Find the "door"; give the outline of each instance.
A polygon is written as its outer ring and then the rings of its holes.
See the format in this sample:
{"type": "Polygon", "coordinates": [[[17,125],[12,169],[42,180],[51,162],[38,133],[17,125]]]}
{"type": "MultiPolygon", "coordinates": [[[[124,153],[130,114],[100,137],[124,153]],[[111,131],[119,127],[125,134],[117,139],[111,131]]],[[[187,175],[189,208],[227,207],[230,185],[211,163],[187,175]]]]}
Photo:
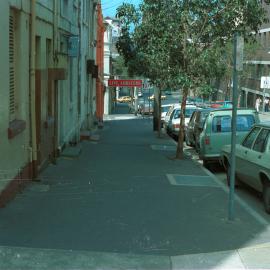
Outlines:
{"type": "Polygon", "coordinates": [[[245,182],[250,185],[253,186],[252,182],[253,166],[251,163],[252,149],[254,142],[258,135],[260,131],[260,127],[254,127],[245,138],[242,144],[237,147],[236,152],[236,172],[239,177],[245,182]]]}
{"type": "Polygon", "coordinates": [[[187,126],[187,131],[186,129],[187,135],[187,140],[188,140],[190,144],[195,145],[194,134],[194,127],[196,119],[196,114],[197,116],[196,112],[193,112],[193,113],[189,122],[187,126]]]}
{"type": "Polygon", "coordinates": [[[259,172],[264,168],[263,167],[266,158],[264,155],[266,149],[268,138],[269,138],[270,130],[268,129],[263,128],[258,135],[254,143],[249,157],[250,171],[250,176],[252,183],[251,183],[253,187],[257,190],[262,191],[262,186],[260,182],[259,172]]]}
{"type": "Polygon", "coordinates": [[[231,116],[229,115],[217,115],[212,118],[211,127],[210,126],[211,131],[210,140],[210,144],[207,151],[208,152],[207,154],[214,157],[219,157],[221,150],[222,147],[227,144],[230,144],[231,138],[231,116]]]}

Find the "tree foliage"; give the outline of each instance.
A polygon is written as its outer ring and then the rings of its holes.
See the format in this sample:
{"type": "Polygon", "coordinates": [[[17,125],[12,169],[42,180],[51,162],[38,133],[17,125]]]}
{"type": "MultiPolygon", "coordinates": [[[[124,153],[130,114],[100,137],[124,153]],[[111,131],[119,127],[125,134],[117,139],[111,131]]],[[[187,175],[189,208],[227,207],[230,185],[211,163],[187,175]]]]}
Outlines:
{"type": "Polygon", "coordinates": [[[209,84],[212,78],[223,76],[224,70],[222,63],[222,57],[226,52],[226,44],[231,41],[234,33],[238,32],[247,40],[252,39],[252,31],[258,31],[258,27],[266,21],[265,12],[259,0],[202,0],[198,1],[182,0],[146,0],[136,9],[132,4],[124,4],[118,8],[118,17],[122,24],[122,33],[117,45],[118,50],[122,54],[129,69],[148,78],[160,88],[177,88],[182,90],[182,110],[178,146],[176,157],[183,158],[184,119],[185,101],[190,90],[200,87],[204,91],[211,91],[209,84]]]}

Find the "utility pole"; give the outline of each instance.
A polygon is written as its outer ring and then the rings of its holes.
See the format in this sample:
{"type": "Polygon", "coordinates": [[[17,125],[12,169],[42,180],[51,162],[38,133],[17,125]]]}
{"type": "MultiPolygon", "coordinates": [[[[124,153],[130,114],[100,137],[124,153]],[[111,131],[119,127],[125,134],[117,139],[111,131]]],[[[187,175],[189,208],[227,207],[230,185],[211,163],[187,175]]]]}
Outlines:
{"type": "Polygon", "coordinates": [[[236,32],[234,35],[234,41],[233,64],[233,98],[232,100],[233,104],[232,113],[231,128],[232,132],[231,137],[231,144],[230,167],[230,172],[229,181],[230,185],[229,200],[229,215],[228,219],[232,221],[234,218],[234,210],[235,176],[235,158],[236,140],[237,118],[238,95],[238,71],[243,71],[243,38],[236,32]]]}

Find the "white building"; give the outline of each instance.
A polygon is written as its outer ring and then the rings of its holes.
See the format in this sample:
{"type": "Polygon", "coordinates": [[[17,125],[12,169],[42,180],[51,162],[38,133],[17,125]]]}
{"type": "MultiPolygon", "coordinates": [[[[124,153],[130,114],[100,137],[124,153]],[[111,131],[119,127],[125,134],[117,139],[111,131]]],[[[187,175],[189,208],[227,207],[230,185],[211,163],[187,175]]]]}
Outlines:
{"type": "Polygon", "coordinates": [[[119,55],[116,49],[115,45],[118,37],[119,37],[120,33],[120,24],[119,20],[114,18],[106,17],[105,20],[106,30],[104,34],[104,80],[106,88],[105,94],[104,97],[104,114],[108,114],[111,113],[112,108],[113,104],[112,100],[114,95],[111,91],[111,90],[108,86],[108,80],[113,76],[112,71],[112,59],[117,57],[119,55]]]}

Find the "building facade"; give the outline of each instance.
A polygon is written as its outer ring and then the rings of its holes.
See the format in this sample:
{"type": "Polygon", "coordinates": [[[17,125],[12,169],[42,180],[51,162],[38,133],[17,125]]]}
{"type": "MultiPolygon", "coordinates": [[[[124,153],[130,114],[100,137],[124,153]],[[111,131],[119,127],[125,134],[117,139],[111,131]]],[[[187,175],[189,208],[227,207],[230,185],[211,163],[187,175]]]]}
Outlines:
{"type": "MultiPolygon", "coordinates": [[[[256,39],[258,43],[255,48],[254,53],[250,55],[248,55],[244,66],[244,71],[240,87],[240,105],[250,107],[255,107],[255,101],[257,97],[261,97],[262,101],[266,97],[270,97],[270,89],[260,89],[261,76],[270,76],[270,22],[269,22],[262,25],[259,31],[256,35],[256,39]]],[[[262,4],[267,13],[268,20],[270,17],[270,6],[263,2],[262,4]]],[[[261,110],[264,108],[261,106],[261,110]]]]}
{"type": "Polygon", "coordinates": [[[0,90],[0,131],[1,135],[0,148],[1,155],[0,164],[0,202],[9,199],[13,191],[21,187],[25,181],[37,177],[39,171],[43,169],[49,162],[53,162],[65,147],[71,143],[79,143],[81,131],[91,129],[94,123],[96,107],[96,80],[91,69],[89,71],[89,62],[96,62],[96,50],[93,44],[96,39],[97,11],[98,0],[9,0],[0,2],[0,27],[1,31],[0,54],[0,77],[2,86],[0,90]]]}
{"type": "MultiPolygon", "coordinates": [[[[265,97],[269,97],[270,93],[269,89],[261,89],[260,86],[262,76],[270,76],[270,22],[263,24],[257,34],[254,33],[257,42],[250,46],[245,45],[244,54],[244,61],[243,72],[239,73],[239,95],[238,104],[242,107],[246,107],[255,108],[255,101],[257,97],[260,97],[263,101],[265,97]]],[[[231,100],[232,96],[232,73],[231,76],[222,79],[214,82],[214,87],[216,91],[212,97],[213,100],[231,100]]],[[[266,4],[262,0],[262,4],[266,12],[268,19],[270,18],[270,6],[266,4]]],[[[263,110],[263,106],[261,106],[260,110],[263,110]]]]}

